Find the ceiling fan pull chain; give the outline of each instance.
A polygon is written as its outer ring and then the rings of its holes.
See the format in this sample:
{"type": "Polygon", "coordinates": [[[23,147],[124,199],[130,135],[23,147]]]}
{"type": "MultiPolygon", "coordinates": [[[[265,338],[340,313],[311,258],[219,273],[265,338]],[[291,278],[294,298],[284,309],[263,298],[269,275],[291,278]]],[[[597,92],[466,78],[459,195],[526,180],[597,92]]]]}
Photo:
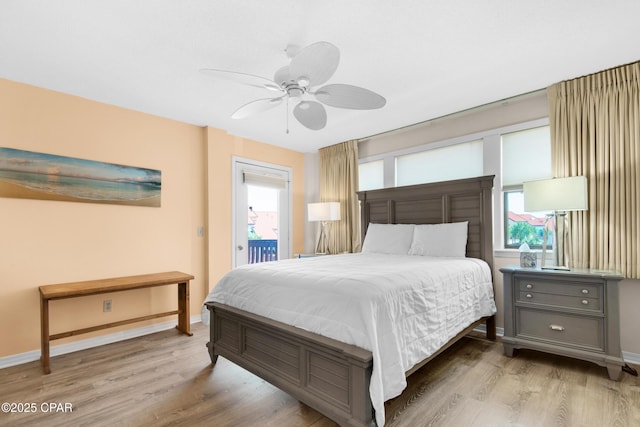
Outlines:
{"type": "Polygon", "coordinates": [[[286,116],[286,134],[289,134],[289,99],[287,96],[286,103],[286,108],[285,112],[286,116]]]}

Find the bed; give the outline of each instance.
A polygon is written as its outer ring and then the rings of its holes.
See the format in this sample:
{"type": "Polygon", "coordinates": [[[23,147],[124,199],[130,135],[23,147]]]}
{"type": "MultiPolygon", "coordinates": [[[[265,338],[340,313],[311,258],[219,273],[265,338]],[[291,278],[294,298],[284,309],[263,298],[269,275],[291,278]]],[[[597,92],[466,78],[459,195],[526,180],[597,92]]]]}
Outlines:
{"type": "MultiPolygon", "coordinates": [[[[446,341],[429,350],[425,359],[413,360],[416,356],[396,355],[384,341],[372,343],[369,337],[389,337],[394,340],[400,326],[390,326],[393,322],[376,322],[380,312],[375,304],[363,304],[365,314],[351,313],[350,306],[365,289],[363,283],[375,288],[387,289],[394,271],[383,266],[385,257],[388,265],[408,263],[405,269],[414,271],[429,258],[372,254],[364,253],[313,258],[296,265],[300,260],[287,260],[262,266],[259,283],[250,275],[252,268],[237,269],[235,280],[248,286],[225,296],[225,277],[216,287],[220,286],[216,299],[205,303],[211,323],[208,347],[212,363],[222,356],[268,381],[342,425],[363,426],[384,424],[384,399],[400,393],[403,387],[395,371],[391,390],[386,381],[388,373],[401,368],[401,376],[409,375],[480,324],[485,322],[488,339],[495,339],[495,304],[491,311],[485,307],[449,331],[446,341]],[[246,292],[263,292],[267,289],[275,289],[273,301],[285,301],[287,290],[279,289],[279,277],[292,277],[302,283],[314,275],[316,288],[305,288],[305,293],[291,299],[290,304],[274,308],[265,308],[270,293],[256,294],[246,292]],[[334,333],[327,329],[334,315],[317,314],[312,300],[335,311],[353,314],[342,331],[334,333]],[[336,292],[353,292],[328,303],[322,299],[324,290],[337,283],[348,285],[335,287],[336,292]],[[351,266],[361,265],[357,279],[341,275],[351,266]],[[308,312],[294,311],[296,304],[310,307],[308,312]],[[297,318],[320,318],[310,325],[297,318]],[[238,304],[243,297],[247,302],[259,300],[260,304],[238,304]],[[400,361],[390,368],[386,362],[395,358],[400,361]]],[[[446,260],[478,265],[481,270],[487,270],[490,283],[493,260],[492,237],[492,198],[493,176],[360,192],[362,224],[466,224],[466,260],[446,260]]],[[[448,264],[440,269],[445,276],[453,269],[458,269],[457,264],[448,264]]],[[[402,286],[408,286],[409,276],[403,276],[402,286]]],[[[363,226],[363,240],[368,227],[363,226]]],[[[451,320],[461,317],[457,314],[451,320]]]]}

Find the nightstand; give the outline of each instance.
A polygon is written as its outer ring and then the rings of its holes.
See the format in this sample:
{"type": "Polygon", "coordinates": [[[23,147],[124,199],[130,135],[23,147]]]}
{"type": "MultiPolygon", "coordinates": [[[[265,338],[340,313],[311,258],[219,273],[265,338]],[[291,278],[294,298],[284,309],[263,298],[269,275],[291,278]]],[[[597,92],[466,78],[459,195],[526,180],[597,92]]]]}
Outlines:
{"type": "Polygon", "coordinates": [[[513,267],[500,268],[504,279],[504,333],[503,342],[506,355],[512,357],[515,349],[526,348],[590,361],[607,368],[609,377],[614,380],[618,380],[625,365],[620,346],[618,284],[624,278],[615,272],[577,269],[569,271],[547,270],[513,267]]]}

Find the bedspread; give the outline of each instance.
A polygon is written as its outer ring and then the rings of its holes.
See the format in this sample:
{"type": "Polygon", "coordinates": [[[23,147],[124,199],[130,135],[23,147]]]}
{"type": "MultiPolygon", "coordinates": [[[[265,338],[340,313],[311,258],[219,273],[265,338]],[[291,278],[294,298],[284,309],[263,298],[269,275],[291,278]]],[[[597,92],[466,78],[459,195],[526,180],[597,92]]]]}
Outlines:
{"type": "MultiPolygon", "coordinates": [[[[406,386],[405,371],[434,353],[448,341],[479,318],[492,315],[496,312],[490,268],[484,261],[472,258],[452,258],[359,253],[287,260],[242,266],[233,270],[223,277],[207,297],[206,302],[218,302],[291,325],[371,351],[373,356],[373,370],[370,385],[370,394],[378,426],[384,426],[384,402],[400,394],[406,386]]],[[[203,307],[203,322],[208,323],[209,311],[203,307]]]]}

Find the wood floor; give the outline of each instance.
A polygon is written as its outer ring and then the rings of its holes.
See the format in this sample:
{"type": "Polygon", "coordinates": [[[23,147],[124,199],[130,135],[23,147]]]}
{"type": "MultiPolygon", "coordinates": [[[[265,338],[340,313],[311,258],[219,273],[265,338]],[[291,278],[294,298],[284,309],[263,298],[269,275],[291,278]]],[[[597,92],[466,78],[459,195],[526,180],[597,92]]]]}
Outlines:
{"type": "MultiPolygon", "coordinates": [[[[208,339],[208,328],[197,323],[193,327],[194,337],[187,337],[173,330],[52,358],[50,375],[43,375],[38,361],[0,370],[0,402],[11,402],[37,409],[34,413],[0,413],[0,425],[21,426],[218,426],[328,427],[336,424],[265,382],[222,358],[212,368],[205,346],[208,339]]],[[[387,426],[595,426],[640,426],[640,379],[625,373],[621,382],[609,381],[606,369],[590,363],[528,351],[520,351],[515,358],[504,357],[501,344],[473,338],[465,338],[409,378],[404,394],[386,403],[387,426]]]]}

